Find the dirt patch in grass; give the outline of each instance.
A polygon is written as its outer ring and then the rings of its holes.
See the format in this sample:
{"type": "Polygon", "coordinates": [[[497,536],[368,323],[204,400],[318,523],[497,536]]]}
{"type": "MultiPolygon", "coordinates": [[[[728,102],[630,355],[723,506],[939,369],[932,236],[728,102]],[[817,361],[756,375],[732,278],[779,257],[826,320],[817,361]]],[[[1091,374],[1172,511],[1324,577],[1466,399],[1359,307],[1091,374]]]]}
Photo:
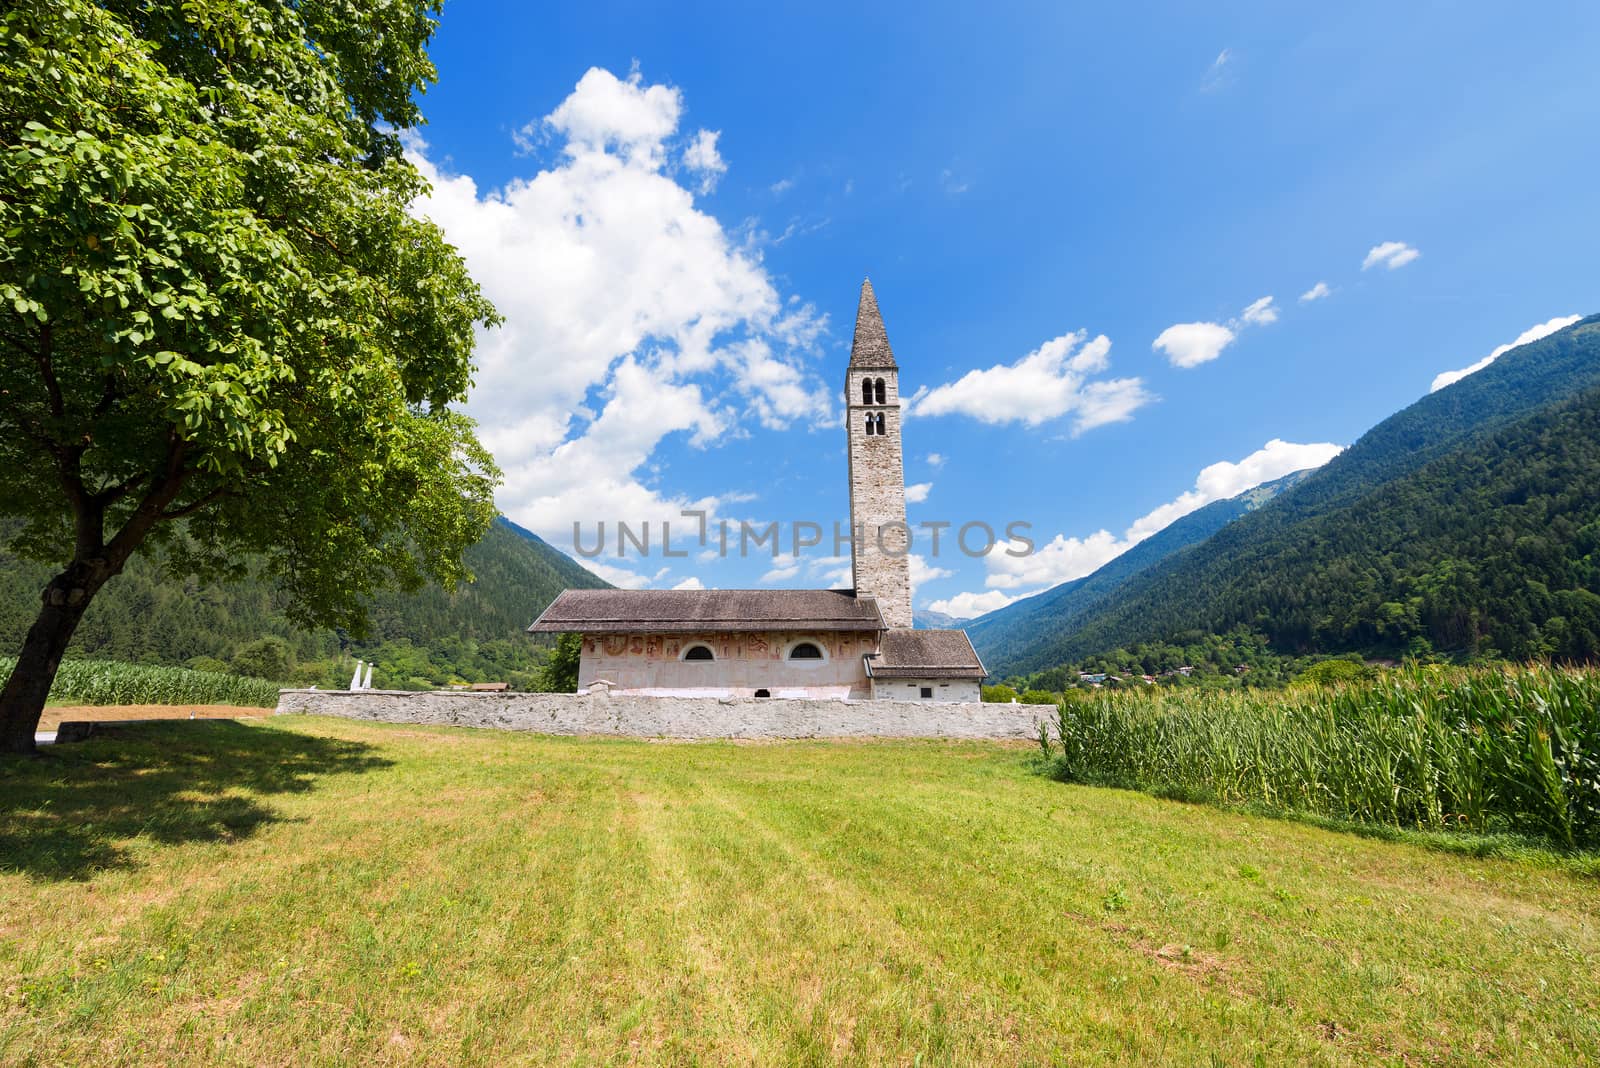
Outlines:
{"type": "Polygon", "coordinates": [[[150,705],[50,706],[45,709],[38,729],[42,731],[54,730],[63,722],[77,721],[108,722],[155,719],[230,719],[261,718],[274,714],[271,709],[247,706],[185,704],[181,705],[150,705]]]}

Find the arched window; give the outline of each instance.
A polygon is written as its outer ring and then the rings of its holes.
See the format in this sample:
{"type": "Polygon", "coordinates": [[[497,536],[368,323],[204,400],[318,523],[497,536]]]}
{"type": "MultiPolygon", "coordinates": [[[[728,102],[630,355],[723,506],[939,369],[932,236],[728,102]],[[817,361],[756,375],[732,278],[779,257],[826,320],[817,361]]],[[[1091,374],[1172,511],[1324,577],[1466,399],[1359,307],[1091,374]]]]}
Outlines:
{"type": "Polygon", "coordinates": [[[876,403],[882,405],[886,403],[886,395],[885,380],[879,377],[875,382],[876,403]]]}
{"type": "Polygon", "coordinates": [[[863,404],[869,404],[873,403],[873,382],[869,379],[862,379],[863,404]]]}
{"type": "Polygon", "coordinates": [[[715,658],[712,650],[704,644],[697,644],[689,647],[683,654],[683,661],[713,661],[715,658]]]}
{"type": "Polygon", "coordinates": [[[869,437],[875,433],[875,421],[872,413],[868,413],[865,418],[865,432],[869,437]]]}
{"type": "Polygon", "coordinates": [[[801,642],[793,647],[789,652],[788,659],[793,660],[819,660],[824,658],[821,649],[813,642],[801,642]]]}
{"type": "Polygon", "coordinates": [[[876,414],[875,421],[875,431],[876,435],[881,436],[885,435],[885,416],[882,412],[876,414]]]}
{"type": "Polygon", "coordinates": [[[756,698],[770,698],[771,695],[769,690],[764,688],[755,690],[753,696],[756,698]]]}

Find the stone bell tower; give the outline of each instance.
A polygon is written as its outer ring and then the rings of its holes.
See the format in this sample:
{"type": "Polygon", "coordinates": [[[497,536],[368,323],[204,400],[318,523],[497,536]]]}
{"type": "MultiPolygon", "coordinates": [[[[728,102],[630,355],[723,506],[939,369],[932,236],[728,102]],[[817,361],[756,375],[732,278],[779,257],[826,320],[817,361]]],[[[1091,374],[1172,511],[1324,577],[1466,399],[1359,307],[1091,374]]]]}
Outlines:
{"type": "Polygon", "coordinates": [[[846,413],[852,537],[852,571],[856,595],[874,597],[887,625],[893,629],[913,627],[909,570],[910,531],[906,523],[906,513],[897,368],[870,280],[862,284],[846,386],[846,413]]]}

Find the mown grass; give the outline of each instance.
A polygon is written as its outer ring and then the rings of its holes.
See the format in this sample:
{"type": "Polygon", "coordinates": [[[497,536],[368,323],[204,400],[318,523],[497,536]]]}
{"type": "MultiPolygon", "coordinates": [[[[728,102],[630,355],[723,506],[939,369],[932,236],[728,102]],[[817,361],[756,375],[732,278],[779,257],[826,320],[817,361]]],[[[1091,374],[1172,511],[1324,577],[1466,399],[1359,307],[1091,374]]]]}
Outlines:
{"type": "Polygon", "coordinates": [[[0,1063],[446,1064],[779,1063],[1593,1063],[1600,1055],[1600,883],[1539,859],[1480,859],[1121,791],[1061,784],[1041,775],[1036,751],[975,743],[656,744],[279,717],[261,723],[151,723],[6,767],[1,824],[0,1063]]]}
{"type": "Polygon", "coordinates": [[[1600,849],[1600,672],[1534,666],[1467,669],[1416,668],[1385,673],[1377,680],[1330,688],[1302,687],[1285,692],[1176,690],[1074,694],[1061,707],[1057,729],[1041,741],[1058,777],[1074,782],[1118,786],[1233,805],[1253,805],[1336,820],[1424,831],[1464,830],[1539,838],[1562,848],[1600,849]]]}
{"type": "MultiPolygon", "coordinates": [[[[278,683],[217,672],[99,660],[63,660],[49,694],[49,702],[97,705],[136,704],[225,704],[252,707],[274,707],[278,696],[278,683]]],[[[0,657],[0,680],[9,676],[15,664],[15,658],[0,657]]]]}

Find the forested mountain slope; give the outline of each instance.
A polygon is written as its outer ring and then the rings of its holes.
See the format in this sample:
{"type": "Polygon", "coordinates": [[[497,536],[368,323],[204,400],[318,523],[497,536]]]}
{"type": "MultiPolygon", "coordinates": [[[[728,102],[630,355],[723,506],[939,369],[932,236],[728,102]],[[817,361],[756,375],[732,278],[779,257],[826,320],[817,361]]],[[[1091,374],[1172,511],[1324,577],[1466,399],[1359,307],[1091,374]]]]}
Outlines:
{"type": "Polygon", "coordinates": [[[1380,424],[1339,457],[1267,506],[1222,528],[1208,540],[1143,571],[1066,633],[1038,640],[1003,666],[1008,671],[1038,670],[1135,643],[1249,625],[1285,651],[1447,651],[1588,659],[1600,652],[1600,578],[1596,572],[1600,524],[1600,315],[1502,356],[1491,366],[1420,401],[1380,424]]]}
{"type": "MultiPolygon", "coordinates": [[[[200,655],[226,661],[239,647],[266,636],[285,638],[298,661],[317,660],[338,653],[341,638],[334,631],[300,631],[286,622],[280,599],[267,583],[256,581],[209,585],[167,578],[152,561],[136,556],[124,574],[112,581],[94,601],[76,635],[69,655],[178,665],[200,655]]],[[[377,597],[371,606],[371,633],[361,648],[402,640],[427,649],[449,644],[501,641],[528,644],[524,629],[564,587],[601,588],[606,583],[534,535],[501,517],[465,556],[477,580],[451,595],[434,586],[409,595],[390,592],[377,597]]],[[[0,655],[15,650],[36,613],[39,595],[50,574],[48,567],[19,559],[0,549],[0,655]]]]}
{"type": "Polygon", "coordinates": [[[1008,675],[1031,648],[1062,639],[1090,611],[1112,598],[1136,574],[1212,536],[1228,524],[1259,507],[1308,478],[1309,471],[1299,471],[1254,488],[1229,500],[1215,501],[1179,519],[1083,578],[1073,580],[991,612],[965,625],[972,642],[987,666],[997,675],[1008,675]]]}

